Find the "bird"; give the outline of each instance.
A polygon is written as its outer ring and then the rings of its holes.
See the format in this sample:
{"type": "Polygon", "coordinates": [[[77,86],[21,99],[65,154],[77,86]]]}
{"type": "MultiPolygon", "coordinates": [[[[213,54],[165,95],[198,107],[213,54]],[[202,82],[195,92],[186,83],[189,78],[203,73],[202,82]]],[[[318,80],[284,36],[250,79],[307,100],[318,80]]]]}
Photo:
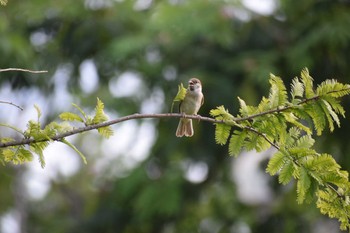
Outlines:
{"type": "MultiPolygon", "coordinates": [[[[184,98],[181,102],[179,107],[180,109],[180,113],[188,115],[196,115],[203,104],[204,102],[204,96],[202,92],[202,85],[200,80],[196,78],[191,78],[188,82],[188,87],[186,91],[186,94],[184,98]]],[[[178,125],[176,132],[176,136],[179,137],[184,137],[182,136],[191,137],[195,134],[194,133],[192,122],[192,119],[181,118],[178,125]]]]}

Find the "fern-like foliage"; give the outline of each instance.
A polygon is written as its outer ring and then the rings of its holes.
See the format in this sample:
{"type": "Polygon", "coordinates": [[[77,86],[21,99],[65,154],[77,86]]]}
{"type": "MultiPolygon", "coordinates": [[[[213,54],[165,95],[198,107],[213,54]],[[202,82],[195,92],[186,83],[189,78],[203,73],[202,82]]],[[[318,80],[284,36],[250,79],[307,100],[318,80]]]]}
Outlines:
{"type": "MultiPolygon", "coordinates": [[[[100,99],[97,99],[97,103],[95,108],[95,112],[93,116],[87,115],[78,105],[72,104],[79,111],[80,115],[72,112],[65,112],[60,114],[59,117],[65,122],[52,122],[43,127],[40,122],[42,113],[39,107],[35,105],[34,107],[37,113],[37,120],[30,120],[27,125],[27,129],[23,131],[15,127],[5,124],[0,124],[0,126],[6,127],[11,129],[22,135],[24,140],[30,140],[35,141],[26,146],[22,145],[5,147],[0,149],[0,163],[5,164],[9,163],[16,164],[20,164],[32,161],[33,157],[33,154],[36,154],[42,167],[45,167],[44,150],[48,147],[50,143],[56,140],[65,144],[79,154],[85,164],[87,162],[85,156],[72,144],[64,138],[57,139],[57,135],[63,134],[67,132],[71,132],[75,127],[70,123],[76,122],[83,123],[85,126],[99,124],[108,120],[108,116],[104,113],[104,105],[100,99]]],[[[113,133],[112,129],[108,126],[97,128],[100,135],[104,137],[109,138],[113,133]]],[[[10,138],[1,138],[0,142],[3,143],[14,141],[10,138]]]]}
{"type": "Polygon", "coordinates": [[[182,82],[178,87],[178,91],[174,99],[173,100],[170,112],[173,112],[173,109],[175,102],[180,102],[184,100],[187,90],[183,85],[182,82]]]}
{"type": "Polygon", "coordinates": [[[60,116],[61,119],[67,121],[76,121],[81,122],[83,123],[84,121],[79,115],[74,113],[68,112],[63,112],[65,113],[61,113],[60,116]]]}
{"type": "Polygon", "coordinates": [[[305,98],[309,99],[315,97],[316,93],[315,95],[313,84],[313,79],[310,75],[308,69],[305,68],[301,73],[301,80],[304,87],[304,94],[305,98]]]}
{"type": "Polygon", "coordinates": [[[230,138],[229,145],[229,153],[231,156],[233,155],[237,156],[240,152],[242,148],[244,145],[245,140],[247,136],[247,131],[241,131],[235,130],[230,138]]]}
{"type": "Polygon", "coordinates": [[[317,203],[316,201],[317,206],[323,214],[328,215],[329,217],[338,219],[341,224],[340,229],[344,230],[348,230],[349,228],[349,221],[350,203],[350,199],[348,195],[345,195],[345,193],[348,193],[348,190],[344,190],[336,191],[335,192],[333,188],[327,187],[317,192],[317,203]]]}
{"type": "Polygon", "coordinates": [[[229,142],[228,150],[230,155],[238,155],[242,149],[260,151],[265,150],[272,146],[277,150],[268,163],[266,170],[270,175],[278,175],[278,181],[284,185],[295,179],[296,183],[297,202],[300,204],[304,202],[311,202],[317,197],[316,205],[322,213],[338,219],[341,224],[341,229],[350,229],[350,184],[347,171],[343,171],[331,155],[319,153],[313,149],[315,141],[312,134],[321,135],[327,128],[331,131],[340,126],[340,117],[345,117],[345,109],[341,106],[339,98],[350,94],[350,85],[340,83],[333,79],[324,81],[315,88],[308,70],[304,69],[299,77],[294,78],[290,86],[290,95],[288,95],[286,87],[281,78],[271,74],[269,82],[271,86],[268,97],[263,97],[258,106],[250,106],[242,99],[238,97],[240,106],[239,113],[236,117],[232,116],[224,106],[211,110],[209,114],[222,123],[215,123],[215,139],[218,144],[222,145],[229,142]]]}
{"type": "Polygon", "coordinates": [[[297,77],[292,80],[291,89],[291,98],[292,96],[291,102],[294,104],[296,104],[300,102],[300,98],[304,97],[303,96],[304,90],[304,86],[302,82],[301,82],[297,77]]]}
{"type": "Polygon", "coordinates": [[[281,78],[271,74],[270,77],[270,82],[271,86],[270,93],[268,100],[269,100],[270,108],[275,108],[280,106],[284,106],[287,101],[287,93],[286,88],[281,78]]]}
{"type": "Polygon", "coordinates": [[[104,113],[104,105],[100,99],[98,97],[97,100],[97,104],[95,108],[95,114],[92,119],[91,122],[92,124],[96,124],[104,122],[108,120],[108,116],[104,113]]]}
{"type": "MultiPolygon", "coordinates": [[[[95,114],[92,119],[91,124],[97,124],[102,123],[108,120],[109,119],[107,115],[105,114],[104,109],[104,105],[100,99],[98,97],[97,99],[97,104],[95,110],[95,114]]],[[[110,126],[105,126],[107,127],[101,127],[97,129],[100,135],[106,138],[108,138],[113,135],[113,131],[110,126]]]]}
{"type": "Polygon", "coordinates": [[[221,106],[216,109],[214,109],[210,111],[210,115],[221,121],[226,122],[226,124],[216,124],[217,131],[216,129],[215,134],[215,138],[217,143],[221,145],[227,144],[226,143],[230,135],[231,128],[232,126],[228,123],[231,122],[232,122],[233,116],[223,107],[225,106],[221,106]]]}
{"type": "MultiPolygon", "coordinates": [[[[80,112],[81,116],[75,113],[71,112],[64,112],[59,115],[60,118],[65,121],[69,122],[73,122],[75,121],[83,123],[86,125],[92,125],[99,124],[105,122],[109,119],[107,115],[105,114],[104,109],[104,105],[102,101],[98,98],[97,99],[97,103],[95,109],[95,114],[92,116],[90,116],[83,111],[80,107],[75,104],[72,105],[80,112]]],[[[104,127],[101,127],[97,129],[100,135],[106,138],[108,138],[113,135],[113,130],[108,126],[104,127]]]]}
{"type": "Polygon", "coordinates": [[[1,160],[3,164],[11,162],[11,163],[16,164],[21,164],[25,162],[29,162],[33,160],[33,155],[31,151],[27,150],[23,147],[18,147],[20,148],[8,148],[4,150],[1,151],[2,159],[3,160],[1,160]]]}

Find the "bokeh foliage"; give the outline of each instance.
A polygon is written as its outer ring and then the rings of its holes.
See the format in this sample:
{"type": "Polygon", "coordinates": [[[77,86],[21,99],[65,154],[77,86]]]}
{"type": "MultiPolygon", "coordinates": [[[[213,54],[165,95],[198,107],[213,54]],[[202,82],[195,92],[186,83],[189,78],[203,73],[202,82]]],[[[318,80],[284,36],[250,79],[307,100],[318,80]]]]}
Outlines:
{"type": "MultiPolygon", "coordinates": [[[[50,99],[50,95],[58,86],[49,79],[60,67],[69,67],[69,91],[81,105],[92,108],[98,95],[105,104],[105,108],[123,115],[138,112],[142,109],[142,101],[160,88],[164,94],[163,112],[168,112],[178,84],[193,76],[201,78],[204,88],[205,104],[200,111],[200,115],[208,115],[210,109],[223,104],[234,114],[239,105],[235,96],[240,96],[250,104],[256,104],[267,91],[269,72],[285,78],[286,83],[290,83],[303,67],[308,67],[317,84],[327,78],[335,78],[344,83],[349,83],[350,35],[348,28],[350,21],[350,5],[348,1],[310,0],[299,2],[284,0],[277,1],[277,8],[272,15],[260,15],[244,8],[240,1],[213,1],[207,0],[177,1],[154,0],[142,7],[141,1],[97,1],[41,0],[29,1],[11,0],[0,8],[0,68],[15,67],[50,70],[45,78],[26,73],[0,73],[1,86],[9,84],[15,90],[24,90],[37,87],[50,99]],[[131,71],[140,75],[143,85],[138,96],[112,98],[109,87],[111,80],[126,71],[131,71]],[[85,93],[79,83],[79,66],[88,59],[92,59],[98,70],[98,87],[93,93],[85,93]]],[[[26,210],[28,232],[46,232],[48,228],[53,232],[241,232],[248,226],[252,232],[312,232],[318,222],[325,220],[310,205],[295,205],[295,192],[276,185],[277,179],[270,180],[276,200],[269,205],[251,205],[241,202],[237,197],[235,185],[231,177],[231,160],[225,148],[219,147],[214,142],[214,126],[205,123],[195,124],[195,136],[188,140],[174,138],[177,121],[167,120],[157,122],[157,139],[146,160],[122,176],[113,177],[92,173],[94,157],[103,156],[102,150],[89,156],[90,162],[73,177],[63,181],[53,181],[51,190],[44,200],[27,203],[26,210]],[[207,178],[202,183],[193,183],[184,178],[184,164],[203,162],[208,168],[207,178]]],[[[333,155],[346,171],[350,169],[348,136],[349,124],[345,121],[340,129],[319,139],[318,149],[333,155]]],[[[13,194],[8,186],[15,181],[16,169],[3,168],[4,174],[0,180],[2,189],[1,214],[11,208],[13,194]]],[[[50,106],[48,112],[53,114],[47,118],[58,117],[54,106],[50,106]]],[[[110,164],[111,168],[118,167],[118,160],[110,164]]],[[[90,148],[82,148],[85,155],[90,148]]]]}

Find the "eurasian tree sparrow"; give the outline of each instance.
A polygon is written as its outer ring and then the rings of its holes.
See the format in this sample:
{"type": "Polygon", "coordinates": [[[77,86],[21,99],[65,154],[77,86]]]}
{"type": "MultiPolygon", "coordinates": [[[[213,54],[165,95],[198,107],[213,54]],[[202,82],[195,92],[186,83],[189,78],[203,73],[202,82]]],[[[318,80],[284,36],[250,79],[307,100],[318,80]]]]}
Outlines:
{"type": "MultiPolygon", "coordinates": [[[[196,78],[189,79],[187,91],[184,99],[180,104],[180,112],[187,115],[196,115],[202,105],[204,101],[204,97],[202,91],[202,86],[200,80],[196,78]]],[[[176,135],[177,137],[181,137],[184,136],[189,137],[193,136],[194,132],[193,130],[192,119],[181,118],[177,128],[176,135]]]]}

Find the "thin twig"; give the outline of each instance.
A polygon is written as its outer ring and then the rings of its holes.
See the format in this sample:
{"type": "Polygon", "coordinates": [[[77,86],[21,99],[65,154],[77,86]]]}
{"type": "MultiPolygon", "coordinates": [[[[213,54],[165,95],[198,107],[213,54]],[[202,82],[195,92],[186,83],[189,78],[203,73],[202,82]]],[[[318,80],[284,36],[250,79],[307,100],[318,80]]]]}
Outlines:
{"type": "Polygon", "coordinates": [[[23,72],[36,73],[46,73],[49,71],[45,70],[41,70],[37,71],[35,70],[31,70],[19,68],[7,68],[5,69],[0,69],[0,72],[4,72],[15,71],[23,72]]]}
{"type": "Polygon", "coordinates": [[[4,101],[0,101],[0,103],[12,105],[16,107],[22,111],[23,111],[23,108],[11,102],[4,101]]]}

